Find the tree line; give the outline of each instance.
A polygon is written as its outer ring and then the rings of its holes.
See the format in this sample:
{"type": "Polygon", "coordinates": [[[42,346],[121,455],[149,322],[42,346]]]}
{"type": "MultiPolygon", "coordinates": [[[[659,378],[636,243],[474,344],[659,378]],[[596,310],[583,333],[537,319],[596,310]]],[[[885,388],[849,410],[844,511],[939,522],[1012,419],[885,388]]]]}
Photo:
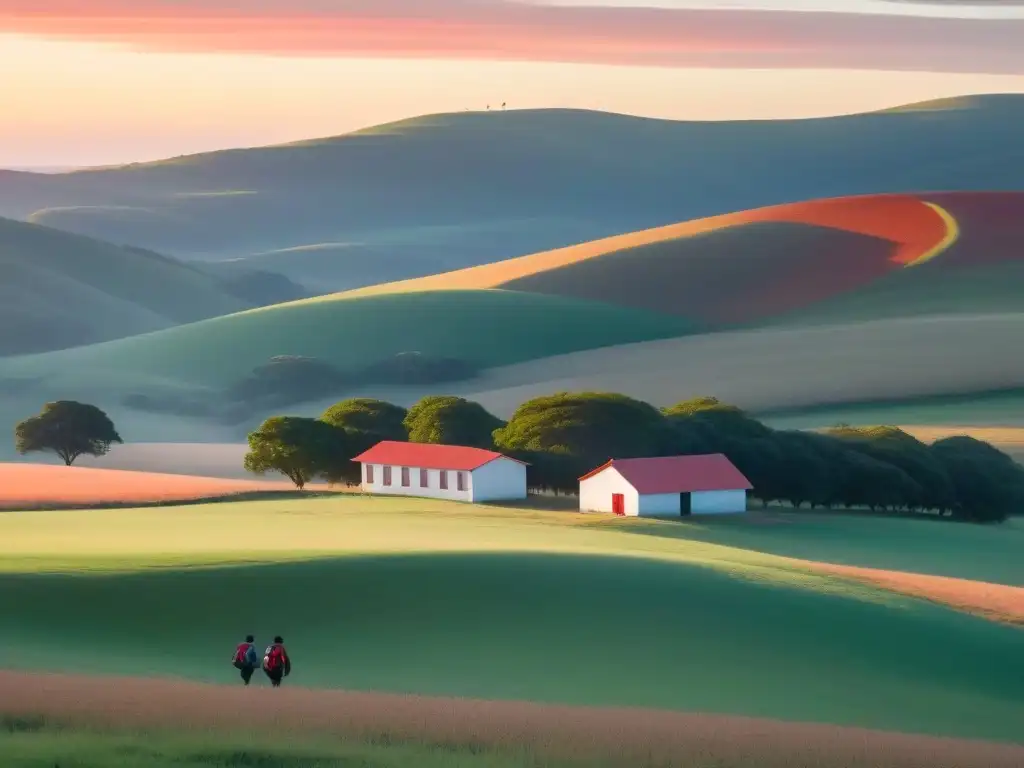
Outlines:
{"type": "MultiPolygon", "coordinates": [[[[496,450],[527,462],[530,490],[577,494],[579,477],[609,459],[723,452],[752,482],[751,495],[765,505],[784,502],[798,508],[862,508],[893,513],[929,513],[972,522],[994,522],[1024,511],[1024,468],[990,444],[967,436],[954,436],[926,444],[896,427],[839,425],[820,432],[772,429],[738,408],[711,397],[694,398],[663,409],[618,393],[562,392],[527,400],[506,423],[475,402],[452,396],[427,396],[408,409],[378,399],[356,398],[339,401],[318,417],[273,416],[249,434],[244,467],[255,474],[277,472],[289,477],[299,489],[316,480],[356,486],[360,481],[360,466],[351,460],[381,440],[464,445],[496,450]]],[[[15,427],[18,452],[51,451],[70,465],[80,454],[103,455],[113,442],[122,442],[108,416],[94,406],[60,400],[15,427]]]]}
{"type": "Polygon", "coordinates": [[[754,485],[751,495],[766,505],[783,502],[798,508],[866,508],[876,512],[928,513],[975,522],[1001,521],[1024,510],[1024,467],[988,443],[966,436],[954,436],[926,444],[894,426],[856,427],[841,424],[821,432],[772,429],[738,408],[711,397],[694,398],[663,409],[618,393],[564,392],[532,399],[520,406],[506,423],[477,403],[455,396],[429,396],[407,409],[376,399],[350,399],[339,402],[318,418],[272,417],[250,435],[245,467],[254,472],[281,471],[300,486],[315,478],[358,485],[360,467],[350,459],[382,439],[464,445],[493,449],[527,462],[530,490],[577,494],[579,477],[608,459],[724,452],[754,485]]]}

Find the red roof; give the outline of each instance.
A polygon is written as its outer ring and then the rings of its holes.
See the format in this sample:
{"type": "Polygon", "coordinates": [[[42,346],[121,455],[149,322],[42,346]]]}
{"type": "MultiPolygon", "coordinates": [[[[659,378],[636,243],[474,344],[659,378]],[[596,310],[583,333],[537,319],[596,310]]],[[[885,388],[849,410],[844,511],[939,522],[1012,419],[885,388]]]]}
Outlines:
{"type": "Polygon", "coordinates": [[[500,458],[507,458],[518,463],[523,463],[497,452],[473,447],[393,441],[382,441],[352,460],[357,462],[419,468],[464,471],[472,471],[490,462],[500,458]]]}
{"type": "Polygon", "coordinates": [[[752,489],[752,484],[723,453],[714,454],[625,459],[614,459],[584,475],[580,481],[594,476],[612,466],[642,495],[708,491],[752,489]]]}

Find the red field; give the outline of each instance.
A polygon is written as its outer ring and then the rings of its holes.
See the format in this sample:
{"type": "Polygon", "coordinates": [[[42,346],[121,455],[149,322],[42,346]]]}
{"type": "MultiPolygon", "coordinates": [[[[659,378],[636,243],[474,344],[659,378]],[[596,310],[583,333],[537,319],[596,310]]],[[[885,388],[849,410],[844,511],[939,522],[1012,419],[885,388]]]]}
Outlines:
{"type": "Polygon", "coordinates": [[[37,508],[164,502],[193,500],[264,491],[279,491],[294,490],[294,486],[286,481],[240,480],[103,469],[34,464],[0,463],[0,509],[37,508]]]}
{"type": "Polygon", "coordinates": [[[585,708],[518,702],[481,701],[338,691],[227,687],[161,680],[12,673],[0,671],[0,714],[19,717],[42,716],[54,722],[122,728],[218,729],[271,728],[300,732],[407,739],[430,743],[477,744],[529,749],[540,755],[610,760],[615,765],[727,766],[735,768],[1019,768],[1024,764],[1024,746],[898,734],[859,729],[748,718],[637,709],[585,708]]]}
{"type": "Polygon", "coordinates": [[[710,324],[749,323],[803,308],[861,289],[905,269],[987,266],[1018,258],[1024,265],[1024,193],[936,193],[915,195],[893,194],[815,200],[733,213],[623,235],[472,268],[353,291],[351,295],[462,288],[494,288],[560,295],[683,315],[710,324]]]}

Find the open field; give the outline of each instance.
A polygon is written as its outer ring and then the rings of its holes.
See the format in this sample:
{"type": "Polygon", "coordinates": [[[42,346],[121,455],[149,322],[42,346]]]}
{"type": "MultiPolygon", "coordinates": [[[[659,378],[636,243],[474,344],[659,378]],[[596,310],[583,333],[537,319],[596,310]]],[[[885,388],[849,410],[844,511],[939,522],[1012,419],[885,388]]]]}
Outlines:
{"type": "Polygon", "coordinates": [[[225,258],[316,243],[369,241],[376,232],[409,230],[440,222],[451,227],[501,227],[501,244],[484,240],[483,262],[694,218],[815,198],[878,193],[914,193],[924,190],[1018,190],[1024,167],[1016,128],[1024,111],[1020,95],[978,96],[972,106],[936,111],[901,111],[804,120],[693,122],[648,119],[590,111],[557,109],[435,115],[347,135],[278,146],[209,153],[153,163],[52,175],[4,173],[0,178],[0,215],[23,219],[44,208],[46,223],[116,242],[127,242],[181,256],[225,258]]]}
{"type": "MultiPolygon", "coordinates": [[[[1024,702],[1015,680],[1023,673],[1018,630],[845,578],[816,572],[812,563],[700,539],[704,530],[740,538],[766,532],[800,542],[802,524],[778,525],[698,523],[649,523],[633,527],[608,518],[414,500],[345,497],[127,510],[12,513],[0,516],[0,630],[9,668],[98,674],[186,677],[216,684],[234,676],[222,657],[240,633],[283,634],[296,660],[294,686],[587,705],[636,706],[848,725],[973,738],[1019,740],[1024,702]],[[186,662],[172,662],[182,647],[191,649],[186,662]]],[[[997,558],[992,548],[1020,537],[1017,529],[918,524],[920,549],[929,536],[960,556],[945,559],[944,575],[959,577],[973,563],[972,577],[1020,584],[1019,559],[997,558]]],[[[833,540],[866,557],[876,521],[851,521],[847,532],[833,540]]]]}
{"type": "Polygon", "coordinates": [[[249,494],[294,491],[294,485],[289,481],[231,479],[94,468],[22,463],[0,464],[0,509],[15,509],[105,505],[129,505],[135,503],[181,501],[249,494]]]}
{"type": "MultiPolygon", "coordinates": [[[[1,692],[25,691],[16,699],[0,696],[0,712],[45,712],[51,720],[124,730],[132,726],[150,729],[142,736],[28,730],[35,721],[25,717],[24,732],[0,738],[6,760],[49,757],[74,754],[77,759],[110,756],[133,762],[103,762],[103,766],[150,768],[144,760],[154,754],[173,756],[173,765],[194,766],[218,765],[244,754],[254,763],[298,768],[315,755],[325,767],[357,765],[375,768],[568,768],[569,764],[611,768],[654,768],[665,765],[699,768],[1016,768],[1024,755],[1024,747],[745,718],[634,709],[551,706],[533,703],[482,701],[286,689],[278,691],[230,689],[182,682],[124,679],[103,681],[81,677],[0,673],[1,692]],[[236,732],[240,709],[252,729],[275,729],[278,739],[236,732]],[[401,744],[405,741],[446,745],[432,748],[401,744]],[[166,733],[177,726],[185,735],[166,733]],[[488,746],[512,753],[488,752],[488,746]]],[[[14,768],[39,764],[12,762],[14,768]]]]}

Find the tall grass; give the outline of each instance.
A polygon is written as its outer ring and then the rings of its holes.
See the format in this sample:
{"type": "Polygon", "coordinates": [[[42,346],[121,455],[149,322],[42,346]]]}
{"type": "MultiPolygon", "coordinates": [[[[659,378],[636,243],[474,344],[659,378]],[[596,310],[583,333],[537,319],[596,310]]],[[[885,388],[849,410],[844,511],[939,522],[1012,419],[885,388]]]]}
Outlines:
{"type": "Polygon", "coordinates": [[[339,768],[552,768],[568,768],[572,763],[536,757],[524,752],[503,751],[466,744],[427,745],[396,741],[384,736],[357,741],[304,736],[300,738],[288,733],[255,733],[241,730],[234,733],[195,730],[107,731],[66,726],[35,717],[13,718],[0,718],[0,763],[6,768],[339,768]]]}

